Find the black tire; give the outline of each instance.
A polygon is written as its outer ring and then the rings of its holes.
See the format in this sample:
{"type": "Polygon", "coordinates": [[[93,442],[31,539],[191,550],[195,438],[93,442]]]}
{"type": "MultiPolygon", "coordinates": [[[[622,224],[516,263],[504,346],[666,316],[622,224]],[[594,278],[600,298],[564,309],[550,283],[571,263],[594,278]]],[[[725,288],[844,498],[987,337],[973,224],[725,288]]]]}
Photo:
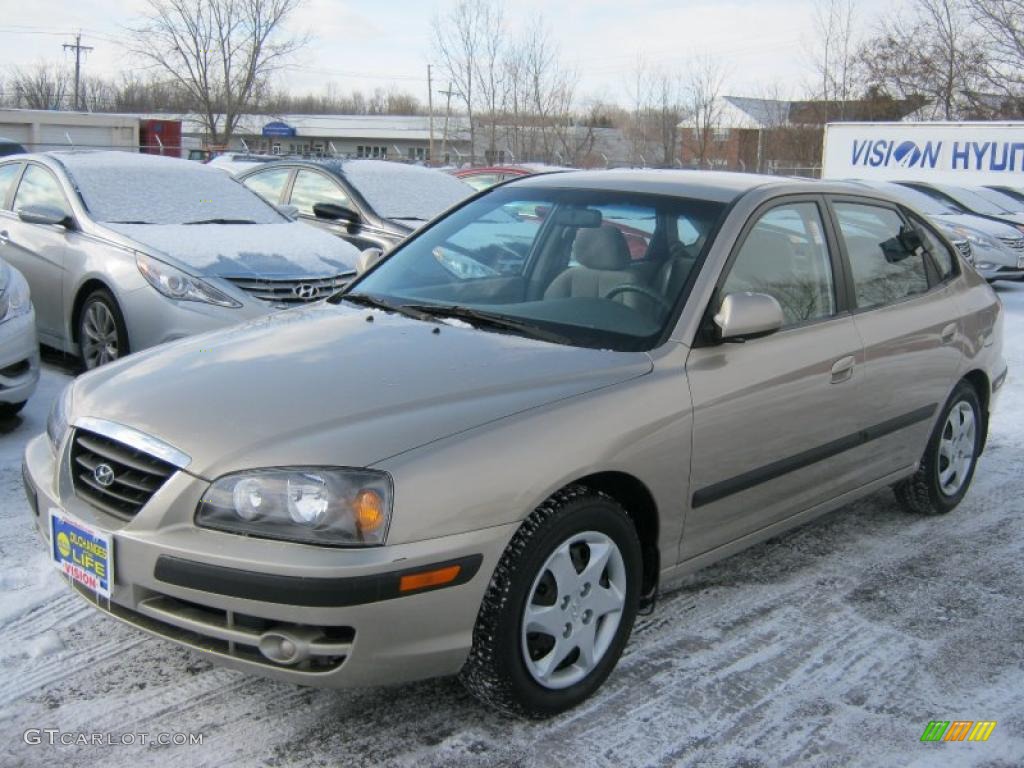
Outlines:
{"type": "Polygon", "coordinates": [[[123,315],[114,296],[106,288],[97,288],[88,295],[81,305],[76,322],[77,339],[83,366],[87,370],[91,370],[101,365],[123,357],[129,353],[128,335],[123,315]],[[104,345],[104,349],[94,355],[89,349],[89,339],[94,337],[95,325],[90,326],[94,319],[94,312],[102,314],[104,310],[109,315],[112,325],[111,331],[116,334],[112,344],[104,345]]]}
{"type": "Polygon", "coordinates": [[[484,597],[474,630],[471,653],[460,674],[460,679],[468,690],[484,703],[502,712],[539,719],[552,716],[578,705],[596,691],[614,668],[630,635],[635,618],[641,591],[642,557],[640,542],[634,525],[620,504],[610,497],[579,486],[572,486],[553,495],[527,518],[512,539],[498,564],[484,597]],[[625,598],[617,628],[607,649],[585,677],[568,687],[555,689],[542,686],[527,669],[521,637],[524,615],[533,587],[550,555],[574,535],[584,532],[596,532],[610,538],[621,554],[626,580],[625,598]]]}
{"type": "Polygon", "coordinates": [[[4,420],[13,418],[15,416],[23,409],[27,402],[28,401],[22,401],[17,403],[0,403],[0,419],[4,420]]]}
{"type": "Polygon", "coordinates": [[[899,503],[909,512],[926,515],[941,515],[952,511],[962,500],[970,487],[983,445],[987,428],[987,418],[981,407],[977,391],[969,382],[962,381],[957,384],[942,410],[931,435],[919,468],[915,474],[892,487],[899,503]],[[940,445],[950,414],[962,404],[966,404],[973,413],[975,427],[974,432],[973,459],[955,493],[948,493],[942,490],[939,473],[946,467],[939,455],[940,445]]]}

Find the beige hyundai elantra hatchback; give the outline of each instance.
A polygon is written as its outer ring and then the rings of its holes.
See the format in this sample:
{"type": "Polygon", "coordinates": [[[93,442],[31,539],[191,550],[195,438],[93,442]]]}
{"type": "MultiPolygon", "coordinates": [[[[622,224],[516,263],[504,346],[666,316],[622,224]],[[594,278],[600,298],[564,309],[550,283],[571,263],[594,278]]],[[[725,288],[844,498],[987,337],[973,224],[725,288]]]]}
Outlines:
{"type": "Polygon", "coordinates": [[[521,179],[480,194],[432,222],[327,301],[130,356],[77,379],[56,402],[46,431],[27,446],[23,476],[37,528],[70,584],[103,611],[234,668],[300,684],[337,687],[382,684],[456,673],[485,703],[536,718],[563,711],[589,697],[615,668],[639,610],[652,605],[656,594],[684,574],[890,485],[904,507],[919,514],[947,513],[965,497],[982,452],[992,408],[1007,371],[1001,352],[1001,304],[988,285],[918,213],[863,187],[747,175],[648,171],[570,173],[521,179]]]}

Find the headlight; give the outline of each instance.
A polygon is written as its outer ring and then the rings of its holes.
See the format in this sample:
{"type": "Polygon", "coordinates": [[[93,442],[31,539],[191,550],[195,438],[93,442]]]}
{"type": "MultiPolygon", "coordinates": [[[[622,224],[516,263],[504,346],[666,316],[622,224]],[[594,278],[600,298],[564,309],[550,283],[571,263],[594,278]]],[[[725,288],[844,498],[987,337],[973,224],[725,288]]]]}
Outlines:
{"type": "Polygon", "coordinates": [[[169,265],[142,253],[136,252],[137,266],[144,277],[157,291],[169,298],[177,300],[202,302],[224,307],[237,308],[243,305],[202,280],[191,276],[169,265]]]}
{"type": "Polygon", "coordinates": [[[347,546],[366,546],[383,544],[390,521],[393,495],[390,476],[380,471],[316,467],[297,467],[254,470],[227,475],[213,482],[200,501],[196,515],[196,524],[201,527],[268,538],[322,545],[347,546]]]}
{"type": "Polygon", "coordinates": [[[47,420],[47,433],[53,450],[55,454],[59,451],[69,427],[68,420],[71,408],[72,384],[68,384],[56,399],[52,407],[47,420]]]}
{"type": "Polygon", "coordinates": [[[10,269],[8,265],[0,263],[0,323],[27,314],[31,308],[29,287],[26,281],[17,273],[10,269]]]}
{"type": "Polygon", "coordinates": [[[999,245],[994,239],[983,233],[968,229],[964,227],[954,225],[942,227],[947,235],[955,239],[959,238],[967,240],[974,248],[983,250],[998,249],[999,245]]]}

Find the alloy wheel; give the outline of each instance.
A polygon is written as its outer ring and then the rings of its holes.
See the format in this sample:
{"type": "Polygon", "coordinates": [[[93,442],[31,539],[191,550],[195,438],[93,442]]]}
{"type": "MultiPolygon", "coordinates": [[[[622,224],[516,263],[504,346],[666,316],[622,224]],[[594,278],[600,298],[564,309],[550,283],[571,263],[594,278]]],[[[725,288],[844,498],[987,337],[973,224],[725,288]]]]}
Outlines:
{"type": "Polygon", "coordinates": [[[119,358],[120,342],[116,320],[110,308],[101,301],[93,301],[85,309],[83,314],[81,339],[82,355],[87,369],[92,369],[115,360],[119,358]]]}

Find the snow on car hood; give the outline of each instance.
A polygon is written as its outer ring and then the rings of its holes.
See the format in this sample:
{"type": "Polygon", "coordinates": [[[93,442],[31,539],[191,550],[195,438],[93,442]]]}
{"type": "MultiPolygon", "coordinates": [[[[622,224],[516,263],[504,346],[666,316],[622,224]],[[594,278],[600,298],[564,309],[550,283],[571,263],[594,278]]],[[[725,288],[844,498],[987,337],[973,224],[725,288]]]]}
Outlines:
{"type": "Polygon", "coordinates": [[[257,275],[264,277],[323,277],[354,271],[359,255],[358,249],[341,239],[299,222],[282,222],[273,224],[220,224],[172,225],[104,224],[106,228],[140,243],[141,249],[158,258],[162,255],[170,257],[186,268],[200,275],[226,277],[257,275]]]}
{"type": "Polygon", "coordinates": [[[639,352],[628,353],[571,347],[458,326],[433,324],[378,311],[325,303],[302,309],[280,312],[234,328],[193,337],[138,353],[78,378],[74,387],[72,417],[90,416],[128,425],[165,441],[193,457],[186,471],[208,479],[245,468],[308,465],[368,466],[427,443],[521,411],[638,377],[653,369],[649,355],[639,352]]]}

